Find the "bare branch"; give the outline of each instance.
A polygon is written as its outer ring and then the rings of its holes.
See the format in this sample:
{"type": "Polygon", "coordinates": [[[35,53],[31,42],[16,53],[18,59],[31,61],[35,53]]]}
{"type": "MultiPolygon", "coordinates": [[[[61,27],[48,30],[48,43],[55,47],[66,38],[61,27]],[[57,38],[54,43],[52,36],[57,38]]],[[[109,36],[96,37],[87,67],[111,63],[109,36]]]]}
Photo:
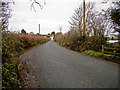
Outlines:
{"type": "MultiPolygon", "coordinates": [[[[38,2],[35,0],[30,0],[32,3],[30,8],[32,11],[32,7],[36,13],[35,4],[37,4],[40,8],[41,10],[43,7],[43,5],[42,5],[38,2]]],[[[45,0],[44,1],[44,5],[46,5],[45,0]]]]}

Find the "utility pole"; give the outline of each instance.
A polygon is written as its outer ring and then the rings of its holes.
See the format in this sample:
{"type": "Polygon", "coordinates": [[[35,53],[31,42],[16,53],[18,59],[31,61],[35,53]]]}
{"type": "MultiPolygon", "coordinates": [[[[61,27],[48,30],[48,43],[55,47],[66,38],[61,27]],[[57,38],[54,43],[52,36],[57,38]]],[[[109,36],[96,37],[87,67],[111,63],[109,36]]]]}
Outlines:
{"type": "Polygon", "coordinates": [[[39,25],[39,35],[40,33],[40,23],[39,25]]]}
{"type": "Polygon", "coordinates": [[[85,0],[83,0],[83,36],[85,36],[85,0]]]}

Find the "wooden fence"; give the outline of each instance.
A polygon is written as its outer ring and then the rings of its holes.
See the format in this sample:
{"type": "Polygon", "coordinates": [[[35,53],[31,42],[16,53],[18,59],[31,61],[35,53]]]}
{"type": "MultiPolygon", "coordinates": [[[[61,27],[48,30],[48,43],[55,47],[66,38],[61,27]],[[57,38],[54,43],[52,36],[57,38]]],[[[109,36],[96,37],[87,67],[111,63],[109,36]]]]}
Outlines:
{"type": "Polygon", "coordinates": [[[103,44],[102,48],[102,52],[106,54],[110,54],[118,56],[120,56],[120,48],[115,48],[105,47],[103,44]]]}

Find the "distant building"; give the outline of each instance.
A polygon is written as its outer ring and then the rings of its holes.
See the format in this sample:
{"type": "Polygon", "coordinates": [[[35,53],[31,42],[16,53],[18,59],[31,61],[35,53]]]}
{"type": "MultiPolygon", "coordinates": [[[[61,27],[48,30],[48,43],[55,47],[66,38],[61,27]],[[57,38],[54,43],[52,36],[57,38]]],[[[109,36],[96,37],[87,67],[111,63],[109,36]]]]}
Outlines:
{"type": "Polygon", "coordinates": [[[116,39],[118,36],[118,34],[116,33],[111,33],[110,35],[110,39],[116,39]]]}
{"type": "Polygon", "coordinates": [[[116,43],[120,41],[118,40],[111,40],[107,41],[107,43],[116,43]]]}

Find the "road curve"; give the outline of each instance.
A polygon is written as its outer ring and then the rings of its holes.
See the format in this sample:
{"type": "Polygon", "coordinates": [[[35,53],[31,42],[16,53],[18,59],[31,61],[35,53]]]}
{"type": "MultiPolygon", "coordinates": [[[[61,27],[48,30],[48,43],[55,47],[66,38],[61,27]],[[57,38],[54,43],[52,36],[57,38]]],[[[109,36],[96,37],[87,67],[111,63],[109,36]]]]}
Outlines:
{"type": "Polygon", "coordinates": [[[53,41],[46,42],[48,43],[38,46],[27,51],[23,54],[19,57],[21,57],[21,61],[24,61],[28,63],[31,63],[32,68],[33,68],[36,81],[38,89],[39,88],[118,88],[118,64],[110,62],[104,60],[98,59],[80,54],[70,50],[68,50],[60,46],[56,43],[53,41]]]}

